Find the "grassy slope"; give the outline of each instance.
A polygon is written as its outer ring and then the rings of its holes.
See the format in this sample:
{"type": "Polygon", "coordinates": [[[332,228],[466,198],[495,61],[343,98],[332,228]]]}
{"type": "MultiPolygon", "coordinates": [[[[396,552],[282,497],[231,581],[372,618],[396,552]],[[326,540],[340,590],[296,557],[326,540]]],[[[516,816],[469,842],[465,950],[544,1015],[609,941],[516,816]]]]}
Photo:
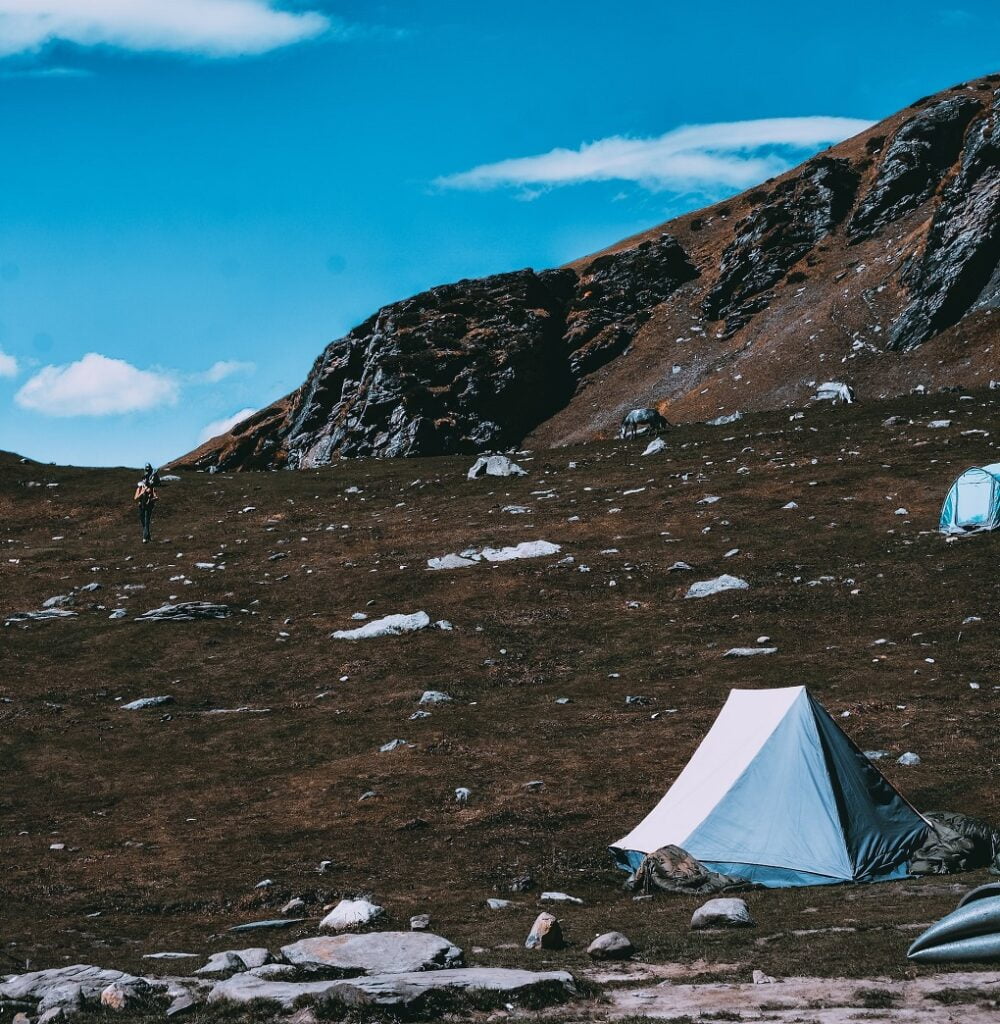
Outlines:
{"type": "Polygon", "coordinates": [[[980,877],[750,894],[760,926],[755,935],[689,935],[686,926],[696,899],[630,900],[604,850],[652,806],[689,757],[732,687],[807,684],[864,749],[916,750],[923,765],[885,770],[916,805],[997,817],[997,535],[948,545],[932,531],[946,486],[966,465],[997,460],[990,439],[963,430],[1000,431],[996,400],[978,392],[972,402],[949,394],[841,409],[759,414],[730,427],[689,426],[672,433],[669,453],[641,459],[642,443],[602,443],[536,453],[523,480],[466,482],[467,459],[349,463],[317,473],[186,477],[165,487],[152,545],[142,548],[130,500],[136,472],[57,468],[0,459],[0,614],[34,607],[71,586],[99,580],[101,611],[82,605],[77,619],[0,630],[0,762],[0,896],[7,967],[81,961],[135,969],[142,953],[173,948],[201,952],[259,941],[220,935],[231,924],[273,914],[290,895],[305,895],[312,913],[341,894],[371,891],[401,927],[418,910],[481,963],[578,966],[590,937],[613,926],[628,933],[649,958],[737,965],[736,972],[899,974],[913,929],[952,908],[958,891],[980,877]],[[518,909],[497,915],[482,905],[524,872],[587,901],[559,911],[571,946],[564,954],[527,954],[520,945],[539,906],[531,895],[517,895],[518,909]],[[429,574],[423,560],[461,547],[540,538],[560,543],[577,562],[563,567],[553,559],[429,574]],[[456,629],[352,644],[328,638],[360,609],[374,615],[422,609],[456,629]],[[238,611],[225,623],[140,624],[130,617],[172,597],[227,601],[238,611]],[[687,584],[725,571],[747,577],[753,589],[700,601],[682,600],[687,584]],[[114,698],[174,694],[170,713],[120,713],[114,698]],[[458,699],[420,722],[408,720],[422,690],[445,689],[458,699]],[[749,663],[720,656],[766,633],[781,650],[749,663]],[[210,708],[270,708],[267,714],[205,715],[210,708]],[[912,427],[881,427],[891,411],[913,416],[912,427]],[[381,755],[378,746],[399,736],[415,747],[381,755]],[[625,708],[628,694],[648,695],[655,707],[625,708]],[[787,931],[853,927],[798,940],[787,931]],[[453,803],[457,785],[474,791],[468,808],[453,803]],[[680,558],[697,567],[692,575],[665,571],[680,558]],[[223,552],[225,570],[196,570],[223,552]],[[955,421],[947,431],[925,427],[941,415],[955,421]],[[515,502],[533,508],[527,516],[499,511],[515,502]],[[534,778],[547,784],[539,795],[520,788],[534,778]],[[706,493],[723,497],[711,507],[695,504],[706,493]],[[120,603],[130,619],[107,620],[120,603]]]}

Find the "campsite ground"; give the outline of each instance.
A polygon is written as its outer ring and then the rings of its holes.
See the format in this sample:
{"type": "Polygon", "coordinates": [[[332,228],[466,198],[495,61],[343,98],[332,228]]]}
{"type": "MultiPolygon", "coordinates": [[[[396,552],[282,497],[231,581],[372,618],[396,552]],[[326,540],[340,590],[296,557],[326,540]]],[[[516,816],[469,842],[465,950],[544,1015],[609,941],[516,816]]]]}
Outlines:
{"type": "Polygon", "coordinates": [[[994,393],[920,395],[877,404],[753,415],[727,427],[689,426],[671,432],[667,452],[642,458],[645,440],[591,444],[525,455],[526,479],[466,481],[469,458],[345,463],[317,472],[198,476],[164,486],[152,544],[143,548],[130,502],[136,471],[57,468],[0,456],[0,618],[92,582],[102,589],[77,595],[76,618],[0,628],[0,840],[3,972],[81,962],[149,972],[148,952],[231,949],[230,925],[274,915],[291,896],[304,896],[311,921],[281,934],[281,943],[312,932],[323,905],[345,894],[371,893],[401,928],[419,911],[480,965],[585,968],[587,943],[600,931],[623,930],[650,964],[676,963],[701,980],[748,980],[750,972],[899,979],[928,973],[905,962],[907,943],[986,873],[888,884],[754,892],[746,897],[759,926],[751,932],[690,933],[687,924],[699,899],[663,896],[635,903],[605,850],[651,808],[697,746],[731,688],[806,684],[861,748],[890,751],[880,766],[915,806],[997,818],[999,680],[995,640],[999,608],[996,534],[948,543],[933,530],[946,488],[964,467],[997,460],[1000,409],[994,393]],[[454,550],[537,539],[562,544],[561,556],[429,573],[425,560],[454,550]],[[422,609],[455,628],[352,643],[329,638],[359,611],[373,617],[422,609]],[[537,954],[522,947],[543,890],[564,890],[585,903],[557,906],[569,948],[537,954]],[[141,623],[134,616],[174,598],[226,602],[234,612],[225,622],[141,623]],[[687,586],[727,571],[750,581],[750,590],[685,601],[687,586]],[[123,713],[117,703],[165,693],[176,699],[168,708],[123,713]],[[747,660],[722,657],[767,635],[779,653],[747,660]],[[411,721],[421,693],[432,688],[456,698],[411,721]],[[511,881],[530,873],[538,887],[512,895],[511,881]],[[914,750],[923,763],[904,769],[895,759],[914,750]],[[505,912],[485,908],[492,896],[515,901],[505,912]],[[378,747],[398,737],[413,744],[386,754],[378,747]],[[453,799],[458,786],[472,789],[467,807],[453,799]]]}

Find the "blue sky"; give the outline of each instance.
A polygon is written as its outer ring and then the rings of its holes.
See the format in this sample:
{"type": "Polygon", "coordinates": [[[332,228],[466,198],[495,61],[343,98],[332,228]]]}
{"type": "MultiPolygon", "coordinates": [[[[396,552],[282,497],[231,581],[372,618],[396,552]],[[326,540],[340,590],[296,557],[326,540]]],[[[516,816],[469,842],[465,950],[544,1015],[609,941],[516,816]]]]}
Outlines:
{"type": "Polygon", "coordinates": [[[313,0],[0,0],[0,447],[47,461],[92,465],[157,463],[194,447],[209,425],[266,404],[297,386],[322,348],[381,305],[444,281],[522,267],[555,265],[747,186],[932,91],[1000,68],[1000,14],[994,2],[841,4],[836,10],[801,3],[497,2],[313,0]]]}

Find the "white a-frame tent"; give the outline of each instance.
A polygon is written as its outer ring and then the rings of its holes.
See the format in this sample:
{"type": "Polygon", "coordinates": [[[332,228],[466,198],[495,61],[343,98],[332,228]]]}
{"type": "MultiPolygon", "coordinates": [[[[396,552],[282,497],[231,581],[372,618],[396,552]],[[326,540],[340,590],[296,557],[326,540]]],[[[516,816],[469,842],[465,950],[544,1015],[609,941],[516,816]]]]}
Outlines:
{"type": "Polygon", "coordinates": [[[610,848],[621,866],[635,871],[644,855],[669,844],[681,847],[710,869],[774,887],[905,878],[908,860],[924,841],[929,826],[857,748],[803,686],[768,690],[733,690],[712,728],[665,796],[635,828],[610,848]]]}

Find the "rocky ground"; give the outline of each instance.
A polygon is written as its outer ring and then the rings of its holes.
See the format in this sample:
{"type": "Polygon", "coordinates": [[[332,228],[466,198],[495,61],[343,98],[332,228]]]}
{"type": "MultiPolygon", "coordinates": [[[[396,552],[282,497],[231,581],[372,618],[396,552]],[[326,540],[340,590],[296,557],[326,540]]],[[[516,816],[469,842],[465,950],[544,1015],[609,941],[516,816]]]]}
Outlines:
{"type": "MultiPolygon", "coordinates": [[[[3,975],[86,964],[147,977],[189,976],[214,953],[265,946],[270,953],[320,933],[320,918],[343,898],[368,897],[386,911],[370,928],[408,931],[411,916],[429,914],[429,930],[462,950],[467,967],[570,973],[579,994],[553,1020],[635,1015],[665,1018],[839,1020],[873,1013],[905,1020],[974,1020],[995,997],[996,974],[908,966],[907,944],[986,873],[885,884],[747,893],[756,928],[692,931],[695,896],[632,900],[605,851],[659,799],[704,735],[731,687],[806,684],[863,749],[887,751],[879,766],[916,806],[997,818],[997,535],[948,542],[934,530],[947,485],[965,467],[997,460],[998,392],[982,390],[750,415],[725,426],[689,425],[668,434],[666,451],[643,457],[646,441],[594,443],[516,455],[527,477],[467,481],[468,458],[338,462],[327,470],[233,475],[185,473],[164,485],[152,544],[143,547],[130,503],[136,471],[60,468],[0,458],[0,658],[0,838],[3,975]],[[638,950],[624,966],[597,969],[585,950],[597,934],[620,930],[638,950]],[[387,617],[428,624],[404,635],[352,640],[331,637],[387,617]],[[525,949],[525,937],[543,909],[559,918],[565,947],[525,949]],[[727,572],[749,581],[749,589],[686,601],[689,585],[727,572]],[[205,602],[219,617],[142,622],[143,613],[179,602],[205,602]],[[561,549],[538,557],[495,561],[496,550],[539,540],[561,549]],[[778,652],[748,660],[722,656],[765,635],[778,652]],[[427,560],[473,548],[472,565],[431,571],[427,560]],[[276,932],[229,933],[234,926],[283,917],[293,922],[276,932]],[[165,951],[194,954],[184,962],[146,958],[165,951]],[[753,987],[754,969],[783,981],[753,987]],[[154,696],[170,699],[127,711],[124,705],[154,696]],[[915,767],[895,763],[905,751],[920,755],[915,767]],[[21,618],[48,605],[53,619],[21,618]],[[552,890],[583,902],[542,900],[552,890]],[[433,689],[452,700],[420,702],[433,689]]],[[[464,1010],[502,1015],[525,1001],[464,1010]]],[[[212,1004],[196,1013],[213,1021],[229,1009],[212,1004]]]]}

